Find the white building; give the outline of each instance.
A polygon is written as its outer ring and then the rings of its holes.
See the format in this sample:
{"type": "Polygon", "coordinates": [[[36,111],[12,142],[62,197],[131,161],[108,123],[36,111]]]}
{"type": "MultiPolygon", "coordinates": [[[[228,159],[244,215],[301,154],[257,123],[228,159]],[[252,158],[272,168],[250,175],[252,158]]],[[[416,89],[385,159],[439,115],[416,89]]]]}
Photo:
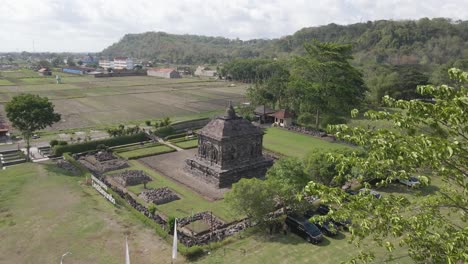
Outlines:
{"type": "Polygon", "coordinates": [[[216,70],[212,70],[207,67],[202,66],[198,66],[194,73],[195,76],[199,76],[214,77],[217,75],[217,71],[216,70]]]}
{"type": "Polygon", "coordinates": [[[114,62],[110,60],[99,60],[99,66],[105,69],[112,68],[114,68],[114,62]]]}
{"type": "Polygon", "coordinates": [[[125,57],[115,57],[113,62],[114,66],[113,68],[116,69],[126,69],[130,70],[133,69],[134,65],[133,61],[131,58],[125,57]]]}
{"type": "Polygon", "coordinates": [[[115,57],[113,61],[111,60],[99,60],[99,66],[105,69],[111,68],[120,70],[125,69],[131,70],[134,68],[134,64],[132,59],[127,57],[115,57]]]}

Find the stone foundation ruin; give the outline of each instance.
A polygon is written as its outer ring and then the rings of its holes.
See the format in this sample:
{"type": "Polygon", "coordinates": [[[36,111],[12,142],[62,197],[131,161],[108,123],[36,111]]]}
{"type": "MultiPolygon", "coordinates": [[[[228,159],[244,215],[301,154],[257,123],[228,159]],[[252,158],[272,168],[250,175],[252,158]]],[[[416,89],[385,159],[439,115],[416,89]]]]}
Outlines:
{"type": "Polygon", "coordinates": [[[78,161],[79,162],[94,174],[102,174],[106,172],[120,169],[127,168],[129,164],[124,160],[116,157],[111,153],[106,151],[102,151],[94,154],[88,154],[79,158],[78,161]]]}
{"type": "Polygon", "coordinates": [[[128,186],[132,186],[150,182],[152,179],[151,177],[147,175],[144,171],[140,170],[126,170],[122,172],[117,174],[112,175],[113,179],[120,184],[125,187],[128,186]]]}
{"type": "Polygon", "coordinates": [[[147,190],[140,193],[139,197],[148,203],[153,203],[157,205],[159,205],[171,202],[180,199],[179,196],[170,189],[167,187],[162,187],[164,188],[153,189],[147,190]]]}
{"type": "Polygon", "coordinates": [[[264,177],[267,170],[273,163],[272,159],[268,157],[264,157],[262,153],[263,130],[255,126],[249,121],[237,116],[231,104],[226,111],[225,115],[214,119],[198,132],[199,137],[198,152],[194,158],[186,159],[186,165],[184,169],[188,173],[220,188],[230,187],[234,183],[238,181],[242,178],[264,177]]]}

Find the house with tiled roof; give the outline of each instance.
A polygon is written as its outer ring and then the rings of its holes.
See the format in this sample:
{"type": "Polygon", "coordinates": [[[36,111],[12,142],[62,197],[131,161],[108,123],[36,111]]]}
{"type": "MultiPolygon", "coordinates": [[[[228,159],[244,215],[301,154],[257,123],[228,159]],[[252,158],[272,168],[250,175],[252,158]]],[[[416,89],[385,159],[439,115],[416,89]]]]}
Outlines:
{"type": "Polygon", "coordinates": [[[293,113],[285,109],[281,109],[269,115],[275,118],[274,123],[276,125],[282,127],[287,127],[292,125],[292,120],[294,116],[293,113]]]}

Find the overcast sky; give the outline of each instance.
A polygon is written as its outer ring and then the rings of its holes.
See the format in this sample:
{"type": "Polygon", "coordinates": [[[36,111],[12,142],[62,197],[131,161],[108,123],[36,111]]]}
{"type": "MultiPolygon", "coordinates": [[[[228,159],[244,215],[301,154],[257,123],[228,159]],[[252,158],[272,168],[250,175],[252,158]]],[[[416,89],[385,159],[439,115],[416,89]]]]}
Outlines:
{"type": "Polygon", "coordinates": [[[0,51],[33,51],[33,41],[35,51],[72,51],[76,52],[89,51],[95,52],[101,50],[122,38],[125,33],[140,33],[150,31],[160,31],[179,34],[194,34],[244,39],[261,38],[275,38],[291,34],[304,27],[323,25],[328,23],[347,24],[382,19],[416,19],[424,17],[443,17],[468,20],[468,0],[222,0],[174,0],[170,1],[150,0],[0,0],[0,51]]]}

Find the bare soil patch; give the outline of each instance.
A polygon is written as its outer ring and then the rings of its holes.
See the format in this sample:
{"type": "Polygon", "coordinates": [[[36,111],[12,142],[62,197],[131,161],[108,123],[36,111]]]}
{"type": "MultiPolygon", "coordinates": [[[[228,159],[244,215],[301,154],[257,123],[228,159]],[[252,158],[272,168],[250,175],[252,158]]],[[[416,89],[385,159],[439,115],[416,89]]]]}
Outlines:
{"type": "Polygon", "coordinates": [[[225,192],[230,189],[220,189],[186,173],[183,169],[185,164],[185,159],[193,157],[196,153],[198,149],[189,149],[191,150],[186,150],[139,159],[139,161],[163,175],[182,184],[198,193],[208,200],[212,201],[222,199],[225,192]]]}

